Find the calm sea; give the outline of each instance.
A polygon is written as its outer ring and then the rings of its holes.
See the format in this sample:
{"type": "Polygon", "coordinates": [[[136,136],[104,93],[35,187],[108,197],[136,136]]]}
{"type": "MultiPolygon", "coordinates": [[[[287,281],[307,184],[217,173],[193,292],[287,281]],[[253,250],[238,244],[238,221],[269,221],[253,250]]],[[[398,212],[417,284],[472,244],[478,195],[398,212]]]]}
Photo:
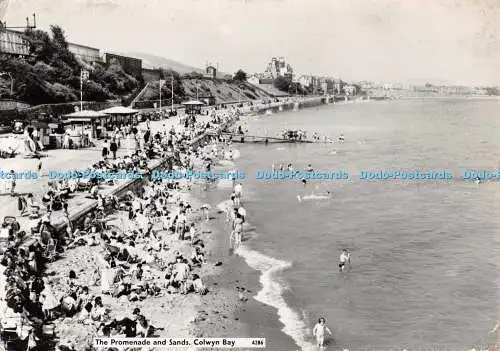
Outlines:
{"type": "Polygon", "coordinates": [[[488,337],[497,324],[499,243],[500,182],[475,183],[461,179],[463,169],[500,170],[500,100],[474,99],[430,99],[340,104],[258,117],[248,123],[249,134],[273,135],[285,128],[298,128],[335,138],[343,132],[346,141],[342,144],[245,144],[236,146],[242,153],[235,166],[246,173],[244,203],[254,230],[250,231],[240,253],[251,267],[262,271],[261,281],[263,288],[257,296],[258,300],[277,308],[286,333],[304,350],[313,348],[311,329],[318,317],[324,316],[335,335],[327,349],[376,350],[465,350],[488,337]],[[315,170],[343,170],[349,174],[350,180],[311,181],[305,188],[299,181],[264,181],[255,179],[256,170],[271,170],[271,164],[290,164],[303,171],[310,162],[315,170]],[[450,181],[418,181],[408,182],[359,180],[360,170],[389,170],[393,169],[447,170],[456,177],[450,181]],[[352,252],[352,268],[346,275],[338,272],[338,258],[344,246],[352,252]],[[311,195],[308,200],[298,201],[297,196],[311,195]],[[333,194],[331,198],[322,197],[328,190],[333,194]]]}

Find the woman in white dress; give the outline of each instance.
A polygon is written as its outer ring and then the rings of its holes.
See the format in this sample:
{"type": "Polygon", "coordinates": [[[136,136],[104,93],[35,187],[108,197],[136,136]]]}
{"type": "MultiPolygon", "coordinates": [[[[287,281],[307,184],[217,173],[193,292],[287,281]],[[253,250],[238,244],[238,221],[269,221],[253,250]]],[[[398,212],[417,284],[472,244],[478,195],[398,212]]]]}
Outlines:
{"type": "Polygon", "coordinates": [[[59,306],[59,302],[53,292],[50,286],[49,280],[45,277],[46,278],[43,278],[44,285],[44,289],[40,294],[42,301],[42,309],[46,317],[46,318],[51,319],[53,310],[59,306]]]}
{"type": "Polygon", "coordinates": [[[313,334],[316,338],[319,349],[323,349],[325,345],[325,332],[329,334],[331,337],[332,333],[328,327],[326,326],[326,322],[325,318],[321,317],[320,319],[319,317],[318,323],[314,326],[313,330],[313,334]]]}

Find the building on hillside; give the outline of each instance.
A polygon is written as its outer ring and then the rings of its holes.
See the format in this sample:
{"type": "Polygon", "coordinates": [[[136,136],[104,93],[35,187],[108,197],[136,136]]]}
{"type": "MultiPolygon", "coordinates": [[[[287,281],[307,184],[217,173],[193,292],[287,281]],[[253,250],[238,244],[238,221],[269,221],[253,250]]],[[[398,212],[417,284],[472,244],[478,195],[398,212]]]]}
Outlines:
{"type": "Polygon", "coordinates": [[[210,93],[202,93],[198,94],[198,100],[206,104],[207,105],[211,106],[215,105],[216,101],[215,97],[210,93]]]}
{"type": "Polygon", "coordinates": [[[302,85],[301,86],[308,88],[308,87],[312,87],[313,81],[313,77],[309,75],[302,75],[298,78],[298,82],[302,85]]]}
{"type": "Polygon", "coordinates": [[[104,53],[104,61],[108,66],[115,60],[121,65],[125,72],[137,78],[142,77],[142,60],[136,58],[123,56],[110,53],[104,53]]]}
{"type": "Polygon", "coordinates": [[[92,64],[96,62],[103,62],[100,53],[100,49],[87,46],[73,43],[68,43],[68,50],[74,54],[77,59],[83,62],[88,64],[92,64]]]}
{"type": "Polygon", "coordinates": [[[273,57],[266,67],[265,74],[269,75],[274,79],[280,77],[284,77],[293,80],[293,70],[290,64],[287,64],[284,57],[273,57]]]}
{"type": "Polygon", "coordinates": [[[255,75],[252,75],[248,77],[247,78],[247,82],[251,84],[256,85],[260,84],[260,77],[259,79],[258,75],[254,74],[255,75]]]}
{"type": "Polygon", "coordinates": [[[482,87],[473,87],[472,89],[472,93],[478,95],[488,95],[488,90],[486,88],[482,87]]]}
{"type": "Polygon", "coordinates": [[[207,65],[205,69],[204,77],[206,78],[215,79],[217,74],[217,68],[211,65],[207,65]]]}
{"type": "Polygon", "coordinates": [[[161,70],[159,69],[152,69],[142,68],[142,76],[145,83],[153,81],[159,81],[161,76],[161,70]]]}
{"type": "Polygon", "coordinates": [[[333,79],[333,88],[334,94],[341,94],[343,93],[343,89],[346,84],[345,82],[344,82],[340,79],[333,79]]]}
{"type": "Polygon", "coordinates": [[[372,82],[366,81],[362,81],[358,83],[360,86],[362,90],[366,90],[373,89],[375,86],[376,85],[372,82]]]}
{"type": "Polygon", "coordinates": [[[0,31],[0,54],[4,54],[18,56],[30,56],[30,46],[28,41],[22,32],[20,32],[8,29],[2,28],[0,31]]]}
{"type": "Polygon", "coordinates": [[[358,94],[356,86],[352,85],[346,85],[343,87],[343,91],[344,91],[346,95],[350,96],[354,96],[358,94]]]}

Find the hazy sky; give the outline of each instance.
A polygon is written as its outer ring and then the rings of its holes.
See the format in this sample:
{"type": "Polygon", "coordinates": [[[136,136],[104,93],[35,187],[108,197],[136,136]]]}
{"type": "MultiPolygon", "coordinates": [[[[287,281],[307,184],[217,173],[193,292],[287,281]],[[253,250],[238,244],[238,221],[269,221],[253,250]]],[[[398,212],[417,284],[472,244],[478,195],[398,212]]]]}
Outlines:
{"type": "Polygon", "coordinates": [[[222,71],[233,73],[240,67],[249,72],[262,72],[271,56],[285,56],[296,72],[336,76],[348,80],[372,80],[382,82],[427,82],[474,85],[493,84],[500,85],[500,0],[174,0],[10,0],[4,20],[10,25],[25,23],[25,17],[37,12],[37,26],[46,29],[51,24],[59,24],[65,31],[69,40],[81,44],[122,52],[144,52],[169,58],[202,68],[206,61],[218,62],[222,71]]]}

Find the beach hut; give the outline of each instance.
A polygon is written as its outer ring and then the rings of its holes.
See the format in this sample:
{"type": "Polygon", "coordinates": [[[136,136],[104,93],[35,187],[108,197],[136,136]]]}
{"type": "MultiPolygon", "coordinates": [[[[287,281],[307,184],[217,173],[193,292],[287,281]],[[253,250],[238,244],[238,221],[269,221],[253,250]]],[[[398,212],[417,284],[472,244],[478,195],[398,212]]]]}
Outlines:
{"type": "Polygon", "coordinates": [[[133,118],[139,111],[131,108],[120,106],[115,106],[101,111],[99,112],[112,116],[110,120],[112,124],[130,124],[133,122],[133,118]]]}
{"type": "Polygon", "coordinates": [[[64,122],[65,125],[81,125],[81,136],[75,135],[71,136],[73,143],[80,146],[84,146],[83,138],[85,126],[89,127],[91,131],[91,138],[97,138],[101,137],[104,132],[104,125],[105,119],[109,116],[106,114],[101,112],[89,110],[83,110],[81,111],[77,111],[70,114],[63,116],[65,117],[64,122]]]}
{"type": "Polygon", "coordinates": [[[205,104],[205,103],[196,100],[192,100],[181,104],[185,106],[185,110],[186,114],[190,115],[194,115],[202,113],[201,112],[201,107],[206,105],[205,104]]]}

